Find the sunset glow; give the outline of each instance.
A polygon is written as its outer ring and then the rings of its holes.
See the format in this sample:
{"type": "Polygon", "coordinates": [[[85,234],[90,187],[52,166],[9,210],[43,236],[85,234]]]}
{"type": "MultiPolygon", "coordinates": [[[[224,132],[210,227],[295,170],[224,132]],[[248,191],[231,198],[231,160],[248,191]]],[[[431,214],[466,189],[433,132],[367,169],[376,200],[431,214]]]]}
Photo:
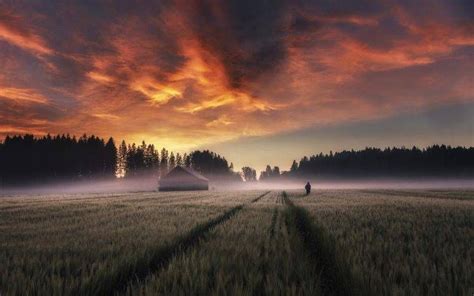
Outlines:
{"type": "Polygon", "coordinates": [[[433,112],[445,116],[449,110],[471,110],[462,118],[474,117],[474,8],[472,1],[450,0],[418,1],[308,1],[161,1],[126,4],[113,1],[52,1],[0,1],[0,139],[9,134],[30,133],[41,135],[49,133],[90,134],[138,142],[142,140],[180,151],[211,147],[222,153],[229,153],[230,144],[237,148],[229,158],[241,165],[247,164],[259,167],[268,161],[286,168],[291,164],[292,150],[317,152],[357,145],[357,136],[350,142],[334,143],[337,132],[328,131],[315,142],[302,142],[292,147],[291,135],[328,127],[332,130],[366,122],[390,122],[385,132],[363,145],[395,145],[430,144],[437,141],[455,145],[474,145],[473,128],[436,134],[441,128],[427,122],[424,135],[409,134],[402,138],[398,133],[399,118],[409,114],[414,118],[433,112]],[[256,157],[245,155],[245,141],[270,143],[279,149],[274,151],[256,150],[256,157]]]}

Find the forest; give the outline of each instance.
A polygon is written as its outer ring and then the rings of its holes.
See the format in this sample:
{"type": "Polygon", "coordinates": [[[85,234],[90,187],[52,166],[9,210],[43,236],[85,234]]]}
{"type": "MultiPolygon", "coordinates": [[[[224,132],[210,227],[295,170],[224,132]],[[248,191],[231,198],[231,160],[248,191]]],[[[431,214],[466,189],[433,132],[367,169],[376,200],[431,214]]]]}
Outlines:
{"type": "Polygon", "coordinates": [[[394,177],[400,178],[421,177],[470,177],[474,176],[474,148],[454,147],[443,145],[435,145],[422,149],[413,146],[411,149],[405,148],[388,148],[384,149],[372,148],[367,148],[357,151],[352,150],[326,154],[320,154],[302,158],[298,163],[294,161],[289,172],[284,174],[294,177],[315,176],[331,178],[335,177],[337,178],[394,177]]]}
{"type": "Polygon", "coordinates": [[[127,145],[123,140],[117,151],[117,176],[130,178],[138,176],[151,175],[157,177],[166,175],[172,169],[177,166],[182,166],[191,167],[213,180],[221,180],[242,181],[239,173],[233,172],[233,164],[228,162],[225,158],[209,150],[196,150],[187,155],[187,153],[181,154],[162,148],[159,152],[152,143],[147,145],[144,141],[138,147],[135,143],[127,145]]]}
{"type": "Polygon", "coordinates": [[[134,143],[128,144],[124,141],[117,147],[113,137],[106,140],[93,135],[84,135],[79,138],[68,135],[63,135],[36,137],[32,135],[7,136],[0,144],[0,185],[16,185],[49,181],[64,181],[87,180],[93,178],[110,178],[123,177],[130,178],[148,176],[160,177],[177,165],[192,167],[212,180],[227,181],[275,181],[283,179],[315,177],[322,178],[367,178],[390,177],[402,178],[423,177],[474,177],[474,148],[456,147],[441,145],[435,145],[422,149],[416,147],[410,148],[367,148],[356,151],[352,150],[326,154],[320,153],[309,157],[305,156],[299,162],[293,161],[290,170],[281,172],[279,167],[267,165],[266,170],[261,172],[258,180],[256,170],[247,166],[242,168],[242,172],[234,172],[233,164],[220,155],[208,150],[197,150],[187,154],[176,153],[163,148],[159,150],[152,144],[147,144],[143,141],[140,145],[134,143]]]}
{"type": "Polygon", "coordinates": [[[46,136],[37,138],[32,135],[24,135],[11,137],[7,136],[2,144],[0,144],[0,184],[6,185],[32,183],[50,180],[55,180],[60,181],[86,179],[99,176],[102,177],[111,177],[115,176],[117,157],[117,151],[112,137],[108,141],[94,136],[83,136],[77,139],[68,135],[46,136]]]}
{"type": "Polygon", "coordinates": [[[89,136],[85,135],[78,138],[68,135],[63,135],[36,137],[32,135],[5,137],[4,143],[0,143],[0,185],[18,185],[52,181],[69,181],[123,177],[130,178],[148,176],[158,177],[165,174],[177,165],[192,167],[209,177],[215,179],[223,180],[241,181],[240,175],[233,172],[233,163],[229,164],[225,158],[211,151],[194,151],[188,154],[175,153],[164,148],[159,151],[151,144],[147,144],[143,141],[140,145],[128,144],[124,141],[117,147],[113,138],[106,140],[93,135],[89,136]]]}

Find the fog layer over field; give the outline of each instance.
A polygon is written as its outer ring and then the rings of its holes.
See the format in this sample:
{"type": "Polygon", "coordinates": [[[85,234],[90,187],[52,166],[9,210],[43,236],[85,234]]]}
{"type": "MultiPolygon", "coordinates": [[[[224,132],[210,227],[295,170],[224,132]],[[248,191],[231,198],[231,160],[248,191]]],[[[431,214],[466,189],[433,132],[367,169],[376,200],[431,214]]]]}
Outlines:
{"type": "MultiPolygon", "coordinates": [[[[244,190],[276,190],[303,189],[307,181],[311,183],[313,190],[324,189],[474,189],[474,180],[470,179],[380,179],[354,180],[320,180],[309,178],[298,180],[275,180],[268,182],[209,182],[209,190],[213,191],[244,190]]],[[[149,177],[126,179],[78,181],[74,182],[50,183],[10,187],[6,188],[0,187],[0,195],[23,194],[47,194],[90,193],[108,193],[156,191],[158,188],[158,179],[149,177]]]]}
{"type": "Polygon", "coordinates": [[[36,185],[16,186],[14,187],[0,188],[0,195],[17,194],[49,194],[62,193],[66,194],[81,193],[109,193],[132,192],[157,191],[158,181],[154,178],[143,178],[141,179],[119,179],[97,180],[93,180],[70,182],[55,182],[36,185]]]}
{"type": "Polygon", "coordinates": [[[470,189],[474,188],[474,180],[470,179],[414,179],[410,180],[406,179],[378,179],[356,180],[320,180],[309,178],[308,179],[294,180],[285,180],[269,182],[265,182],[243,183],[243,185],[233,185],[227,186],[227,189],[233,189],[237,190],[242,189],[262,189],[274,190],[303,189],[308,180],[311,184],[313,189],[317,190],[320,189],[470,189]]]}

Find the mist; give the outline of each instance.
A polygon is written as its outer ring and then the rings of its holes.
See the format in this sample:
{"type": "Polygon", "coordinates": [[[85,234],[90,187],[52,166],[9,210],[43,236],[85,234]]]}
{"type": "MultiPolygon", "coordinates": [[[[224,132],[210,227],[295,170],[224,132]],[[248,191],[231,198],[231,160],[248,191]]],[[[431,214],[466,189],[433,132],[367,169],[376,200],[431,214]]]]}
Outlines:
{"type": "Polygon", "coordinates": [[[149,177],[128,179],[123,178],[81,181],[59,182],[52,182],[39,185],[28,185],[3,188],[0,187],[0,195],[6,195],[29,194],[33,195],[56,194],[70,194],[93,193],[115,193],[138,192],[147,192],[156,191],[158,185],[158,181],[156,178],[149,177]]]}
{"type": "Polygon", "coordinates": [[[313,190],[363,189],[441,189],[445,190],[454,189],[474,189],[474,179],[437,179],[433,178],[427,179],[397,179],[393,178],[389,179],[367,179],[363,180],[357,179],[352,180],[348,179],[344,180],[320,180],[308,178],[299,180],[282,180],[270,182],[244,182],[241,184],[231,184],[223,186],[215,186],[215,189],[221,190],[295,190],[299,189],[303,190],[306,182],[310,182],[313,190]]]}
{"type": "MultiPolygon", "coordinates": [[[[209,191],[228,191],[251,190],[303,190],[307,180],[311,183],[313,190],[377,189],[430,189],[434,190],[463,189],[474,189],[474,180],[470,179],[389,179],[345,180],[320,180],[308,178],[310,179],[292,180],[282,180],[267,182],[228,182],[210,181],[209,186],[209,191]]],[[[28,185],[3,188],[0,187],[0,196],[25,195],[71,194],[116,193],[153,192],[158,190],[159,182],[157,178],[151,177],[144,177],[142,178],[121,178],[104,180],[100,180],[61,182],[48,183],[37,185],[28,185]]]]}

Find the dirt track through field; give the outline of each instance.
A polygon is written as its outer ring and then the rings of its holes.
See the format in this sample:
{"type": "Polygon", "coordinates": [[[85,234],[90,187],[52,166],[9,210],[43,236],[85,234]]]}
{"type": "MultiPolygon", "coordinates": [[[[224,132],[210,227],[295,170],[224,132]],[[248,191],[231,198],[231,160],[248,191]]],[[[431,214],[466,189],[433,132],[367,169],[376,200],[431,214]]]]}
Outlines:
{"type": "Polygon", "coordinates": [[[263,194],[259,196],[250,202],[252,203],[256,203],[260,200],[265,196],[271,192],[269,191],[268,191],[263,194]]]}
{"type": "Polygon", "coordinates": [[[304,208],[294,205],[286,193],[287,192],[283,192],[282,197],[284,202],[287,206],[285,212],[288,226],[292,231],[296,231],[310,256],[311,263],[320,277],[320,283],[322,292],[326,295],[373,295],[368,291],[363,291],[361,285],[353,279],[349,266],[341,254],[338,254],[335,244],[335,242],[328,232],[320,225],[316,223],[311,219],[309,214],[304,208]]]}
{"type": "MultiPolygon", "coordinates": [[[[172,243],[156,249],[144,254],[143,258],[137,258],[132,262],[128,262],[124,263],[117,269],[100,274],[83,289],[79,294],[96,295],[113,295],[124,291],[129,284],[133,281],[140,281],[157,272],[166,267],[169,262],[175,257],[198,245],[206,236],[211,231],[221,224],[235,216],[238,212],[244,208],[245,204],[241,204],[230,209],[219,216],[195,227],[186,234],[178,238],[172,243]]],[[[249,203],[256,203],[271,191],[268,191],[254,199],[249,203]]]]}
{"type": "Polygon", "coordinates": [[[276,228],[276,224],[279,213],[278,207],[275,207],[273,211],[272,217],[271,224],[268,230],[268,235],[265,244],[263,244],[260,253],[260,257],[263,258],[260,268],[260,271],[262,275],[262,280],[259,284],[259,288],[257,290],[259,291],[259,295],[266,295],[265,285],[265,281],[269,272],[269,261],[271,249],[275,235],[276,228]]]}

